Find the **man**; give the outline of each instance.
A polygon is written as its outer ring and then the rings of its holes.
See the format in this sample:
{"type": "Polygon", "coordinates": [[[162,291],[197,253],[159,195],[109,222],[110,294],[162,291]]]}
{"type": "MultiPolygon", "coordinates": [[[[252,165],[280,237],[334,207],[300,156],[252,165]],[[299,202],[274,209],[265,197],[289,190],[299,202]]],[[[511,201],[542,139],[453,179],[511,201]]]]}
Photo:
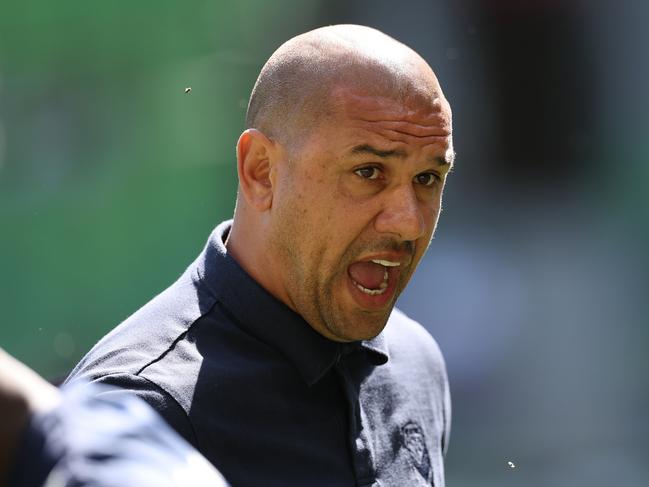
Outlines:
{"type": "Polygon", "coordinates": [[[161,418],[142,401],[127,393],[98,385],[65,387],[61,392],[49,384],[28,368],[0,349],[0,486],[20,487],[61,486],[67,485],[115,487],[136,486],[167,487],[205,485],[225,487],[226,483],[220,475],[204,458],[167,426],[161,418]]]}
{"type": "Polygon", "coordinates": [[[411,49],[376,30],[361,26],[341,25],[317,29],[289,40],[273,54],[261,71],[251,96],[246,120],[247,126],[237,144],[239,192],[233,221],[220,224],[212,234],[203,253],[173,285],[103,339],[79,364],[70,376],[125,387],[147,400],[236,486],[444,485],[443,458],[450,427],[450,404],[445,366],[437,345],[425,330],[393,307],[431,241],[440,211],[443,186],[453,161],[450,108],[429,65],[411,49]]]}

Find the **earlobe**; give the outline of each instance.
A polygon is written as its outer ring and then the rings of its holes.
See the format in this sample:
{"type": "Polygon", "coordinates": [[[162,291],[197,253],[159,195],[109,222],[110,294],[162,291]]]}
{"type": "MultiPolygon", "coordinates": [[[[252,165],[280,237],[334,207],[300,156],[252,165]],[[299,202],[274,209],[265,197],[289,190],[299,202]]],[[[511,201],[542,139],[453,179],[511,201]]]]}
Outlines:
{"type": "Polygon", "coordinates": [[[259,211],[265,211],[271,207],[273,191],[273,179],[272,172],[274,168],[272,159],[274,142],[257,129],[248,129],[241,134],[237,144],[237,165],[240,189],[248,204],[259,211]]]}

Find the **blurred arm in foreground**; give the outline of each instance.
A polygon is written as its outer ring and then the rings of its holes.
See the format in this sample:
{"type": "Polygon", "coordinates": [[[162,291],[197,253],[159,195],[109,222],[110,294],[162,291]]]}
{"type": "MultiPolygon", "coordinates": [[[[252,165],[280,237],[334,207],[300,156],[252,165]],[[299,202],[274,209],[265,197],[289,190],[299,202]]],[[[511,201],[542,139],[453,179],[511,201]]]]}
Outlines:
{"type": "Polygon", "coordinates": [[[172,486],[191,485],[228,486],[216,469],[178,435],[143,401],[129,394],[90,384],[67,386],[58,391],[30,369],[0,349],[0,480],[0,485],[13,487],[82,485],[87,486],[172,486]]]}

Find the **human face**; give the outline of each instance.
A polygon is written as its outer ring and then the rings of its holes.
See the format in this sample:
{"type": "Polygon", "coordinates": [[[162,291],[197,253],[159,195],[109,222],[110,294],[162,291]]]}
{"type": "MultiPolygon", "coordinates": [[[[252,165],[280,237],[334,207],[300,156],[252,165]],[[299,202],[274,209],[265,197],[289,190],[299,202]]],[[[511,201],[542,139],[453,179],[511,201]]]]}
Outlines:
{"type": "Polygon", "coordinates": [[[279,295],[317,331],[328,338],[338,341],[352,341],[372,338],[381,332],[399,295],[405,287],[431,241],[440,211],[443,187],[453,159],[450,110],[442,96],[423,101],[399,102],[389,97],[369,96],[357,90],[338,88],[333,95],[334,114],[321,122],[287,163],[278,168],[272,202],[270,243],[278,259],[275,271],[279,295]]]}

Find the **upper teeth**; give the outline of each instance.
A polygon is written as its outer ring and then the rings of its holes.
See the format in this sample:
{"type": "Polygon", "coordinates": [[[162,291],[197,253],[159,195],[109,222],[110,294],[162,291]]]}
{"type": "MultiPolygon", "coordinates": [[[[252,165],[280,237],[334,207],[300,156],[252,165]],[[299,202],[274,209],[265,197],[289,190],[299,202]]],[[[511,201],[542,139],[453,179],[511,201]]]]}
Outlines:
{"type": "Polygon", "coordinates": [[[395,267],[400,266],[400,262],[394,262],[385,260],[377,259],[373,259],[372,262],[383,266],[390,267],[395,267]]]}

